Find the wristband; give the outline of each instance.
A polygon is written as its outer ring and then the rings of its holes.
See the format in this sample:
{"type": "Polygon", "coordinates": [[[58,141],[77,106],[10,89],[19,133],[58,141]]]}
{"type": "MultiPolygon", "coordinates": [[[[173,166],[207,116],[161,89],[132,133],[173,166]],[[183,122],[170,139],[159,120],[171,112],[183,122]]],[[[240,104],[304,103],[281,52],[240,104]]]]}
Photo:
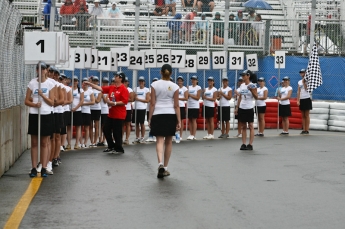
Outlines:
{"type": "Polygon", "coordinates": [[[117,102],[114,102],[114,106],[116,106],[117,102]]]}

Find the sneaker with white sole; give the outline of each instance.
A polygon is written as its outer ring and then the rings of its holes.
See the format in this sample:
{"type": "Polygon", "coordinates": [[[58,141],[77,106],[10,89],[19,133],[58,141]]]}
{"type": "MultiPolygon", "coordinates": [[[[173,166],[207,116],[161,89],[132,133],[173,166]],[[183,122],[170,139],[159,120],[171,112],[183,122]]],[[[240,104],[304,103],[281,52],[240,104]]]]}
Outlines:
{"type": "Polygon", "coordinates": [[[163,164],[159,165],[158,170],[157,178],[164,178],[164,174],[165,170],[163,165],[161,165],[163,164]]]}
{"type": "Polygon", "coordinates": [[[47,169],[53,170],[52,169],[52,162],[50,160],[47,164],[47,169]]]}
{"type": "Polygon", "coordinates": [[[194,140],[196,138],[192,135],[188,136],[187,140],[194,140]]]}
{"type": "Polygon", "coordinates": [[[125,145],[129,145],[129,140],[127,139],[123,141],[124,146],[125,145]]]}
{"type": "Polygon", "coordinates": [[[139,139],[138,143],[145,143],[144,138],[143,137],[139,139]]]}
{"type": "Polygon", "coordinates": [[[208,139],[214,139],[214,135],[210,134],[208,135],[208,139]]]}
{"type": "Polygon", "coordinates": [[[140,139],[141,138],[135,138],[135,139],[132,143],[134,144],[139,143],[140,139]]]}
{"type": "Polygon", "coordinates": [[[154,142],[154,140],[152,136],[149,136],[147,140],[145,141],[148,142],[154,142]]]}
{"type": "Polygon", "coordinates": [[[51,175],[53,175],[54,174],[52,169],[48,168],[46,170],[46,174],[51,175]]]}
{"type": "Polygon", "coordinates": [[[242,136],[242,134],[238,134],[233,137],[241,138],[242,136]]]}
{"type": "Polygon", "coordinates": [[[60,151],[64,152],[63,151],[65,150],[63,146],[60,146],[60,151]]]}
{"type": "Polygon", "coordinates": [[[37,172],[37,173],[41,173],[42,165],[40,162],[37,166],[37,170],[36,168],[37,172]]]}
{"type": "Polygon", "coordinates": [[[156,138],[157,137],[153,136],[153,141],[156,142],[156,138]]]}
{"type": "Polygon", "coordinates": [[[205,136],[204,135],[203,139],[209,139],[209,134],[205,136]]]}

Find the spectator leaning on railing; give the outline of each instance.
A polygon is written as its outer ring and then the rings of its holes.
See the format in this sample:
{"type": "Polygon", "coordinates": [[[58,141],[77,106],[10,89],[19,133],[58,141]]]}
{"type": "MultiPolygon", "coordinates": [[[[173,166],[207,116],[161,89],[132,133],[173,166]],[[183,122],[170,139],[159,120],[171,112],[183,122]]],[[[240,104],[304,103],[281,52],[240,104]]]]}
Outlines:
{"type": "Polygon", "coordinates": [[[89,26],[88,21],[90,17],[90,16],[86,11],[85,13],[85,8],[82,6],[81,6],[78,13],[75,16],[76,20],[75,25],[77,30],[82,31],[87,31],[89,26]]]}
{"type": "Polygon", "coordinates": [[[168,38],[169,36],[169,43],[180,43],[182,35],[181,30],[182,20],[181,22],[182,15],[179,13],[177,13],[172,20],[167,22],[167,25],[169,29],[168,38]]]}
{"type": "Polygon", "coordinates": [[[213,43],[216,44],[223,44],[224,42],[224,23],[220,17],[221,16],[219,12],[216,12],[215,17],[213,20],[213,43]]]}

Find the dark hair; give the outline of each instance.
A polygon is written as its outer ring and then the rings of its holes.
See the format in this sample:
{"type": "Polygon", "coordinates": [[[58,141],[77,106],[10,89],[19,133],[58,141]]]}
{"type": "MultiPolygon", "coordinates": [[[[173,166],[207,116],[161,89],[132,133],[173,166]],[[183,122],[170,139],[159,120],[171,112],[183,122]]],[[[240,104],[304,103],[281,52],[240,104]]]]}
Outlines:
{"type": "Polygon", "coordinates": [[[258,82],[257,77],[258,76],[254,73],[250,71],[249,70],[250,77],[251,78],[249,78],[252,83],[257,83],[258,82]]]}
{"type": "Polygon", "coordinates": [[[262,18],[260,14],[255,14],[257,15],[255,16],[260,18],[260,22],[262,19],[262,18]]]}
{"type": "Polygon", "coordinates": [[[170,80],[170,76],[172,72],[172,68],[171,65],[167,64],[164,64],[161,68],[161,73],[164,79],[165,78],[169,78],[170,80]]]}

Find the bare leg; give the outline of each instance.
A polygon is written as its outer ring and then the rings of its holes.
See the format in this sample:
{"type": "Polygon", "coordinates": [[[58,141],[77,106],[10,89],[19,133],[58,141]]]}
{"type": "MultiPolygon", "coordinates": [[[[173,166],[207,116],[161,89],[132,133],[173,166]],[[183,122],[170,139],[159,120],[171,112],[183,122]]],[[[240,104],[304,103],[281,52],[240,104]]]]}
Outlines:
{"type": "Polygon", "coordinates": [[[196,120],[194,117],[191,122],[192,124],[191,128],[192,126],[192,135],[195,136],[196,135],[197,125],[196,120]]]}
{"type": "Polygon", "coordinates": [[[67,144],[70,145],[71,145],[71,141],[72,135],[71,128],[72,130],[71,126],[67,126],[67,144]]]}
{"type": "Polygon", "coordinates": [[[99,120],[95,120],[95,127],[94,125],[95,130],[95,134],[93,139],[93,143],[96,144],[97,144],[97,140],[99,137],[99,120]]]}
{"type": "Polygon", "coordinates": [[[32,164],[32,168],[36,168],[38,163],[38,135],[31,135],[31,156],[32,164]]]}
{"type": "MultiPolygon", "coordinates": [[[[50,150],[47,154],[46,153],[48,161],[52,161],[54,159],[55,153],[55,138],[56,134],[54,132],[53,137],[54,138],[50,139],[50,144],[51,142],[50,147],[51,145],[50,150]]],[[[44,164],[41,161],[42,165],[44,164]]]]}
{"type": "Polygon", "coordinates": [[[66,141],[67,134],[63,134],[65,135],[61,135],[61,144],[60,142],[61,146],[65,146],[64,145],[66,141]]]}
{"type": "Polygon", "coordinates": [[[305,121],[306,123],[305,116],[305,111],[303,110],[301,111],[302,121],[302,128],[304,132],[306,130],[306,126],[305,123],[306,125],[305,121]]]}
{"type": "Polygon", "coordinates": [[[137,138],[141,137],[139,135],[140,131],[139,124],[136,124],[136,138],[137,138]]]}
{"type": "MultiPolygon", "coordinates": [[[[84,140],[83,144],[86,146],[89,139],[89,135],[90,129],[89,131],[90,127],[88,126],[84,126],[85,134],[84,140]]],[[[81,137],[82,139],[82,136],[81,137]]]]}
{"type": "Polygon", "coordinates": [[[77,139],[79,139],[81,135],[81,126],[76,126],[76,141],[75,146],[77,146],[78,142],[77,143],[77,139]]]}
{"type": "Polygon", "coordinates": [[[180,132],[180,136],[181,138],[184,130],[184,127],[183,120],[181,120],[181,127],[180,132]]]}
{"type": "Polygon", "coordinates": [[[145,136],[145,125],[143,124],[141,124],[141,137],[144,138],[145,136]]]}
{"type": "Polygon", "coordinates": [[[52,158],[56,158],[55,159],[59,156],[61,143],[61,139],[60,134],[55,134],[55,142],[54,157],[52,158]]]}
{"type": "Polygon", "coordinates": [[[172,149],[172,136],[169,136],[165,137],[165,142],[164,159],[164,167],[168,167],[169,160],[171,155],[172,149]]]}
{"type": "Polygon", "coordinates": [[[259,113],[259,133],[263,133],[264,132],[265,124],[265,120],[264,116],[265,118],[265,113],[259,113]]]}
{"type": "Polygon", "coordinates": [[[305,116],[305,129],[303,130],[308,131],[309,131],[310,121],[310,110],[307,110],[304,112],[305,116]]]}
{"type": "Polygon", "coordinates": [[[42,138],[41,136],[41,141],[40,145],[41,149],[40,154],[40,158],[42,165],[43,168],[47,168],[47,164],[48,162],[47,158],[48,158],[47,156],[48,152],[48,142],[50,137],[48,136],[43,136],[42,138]]]}
{"type": "Polygon", "coordinates": [[[246,123],[241,123],[242,131],[242,143],[245,144],[246,144],[246,131],[247,127],[246,123]]]}
{"type": "Polygon", "coordinates": [[[89,131],[90,141],[91,144],[94,144],[93,140],[94,132],[93,133],[94,125],[94,121],[92,120],[91,122],[89,131]]]}
{"type": "Polygon", "coordinates": [[[250,135],[249,144],[252,145],[253,144],[254,136],[254,127],[253,122],[251,122],[249,123],[250,135]]]}
{"type": "Polygon", "coordinates": [[[162,163],[163,165],[163,155],[164,147],[163,149],[164,145],[164,137],[160,136],[156,136],[156,148],[158,163],[162,163]]]}
{"type": "Polygon", "coordinates": [[[130,135],[131,129],[131,122],[127,122],[125,123],[126,127],[126,140],[128,140],[130,135]]]}
{"type": "Polygon", "coordinates": [[[213,135],[214,131],[214,118],[212,117],[210,118],[208,118],[208,133],[212,135],[213,135]]]}
{"type": "Polygon", "coordinates": [[[226,121],[226,134],[229,134],[230,128],[230,122],[228,121],[226,121]]]}

